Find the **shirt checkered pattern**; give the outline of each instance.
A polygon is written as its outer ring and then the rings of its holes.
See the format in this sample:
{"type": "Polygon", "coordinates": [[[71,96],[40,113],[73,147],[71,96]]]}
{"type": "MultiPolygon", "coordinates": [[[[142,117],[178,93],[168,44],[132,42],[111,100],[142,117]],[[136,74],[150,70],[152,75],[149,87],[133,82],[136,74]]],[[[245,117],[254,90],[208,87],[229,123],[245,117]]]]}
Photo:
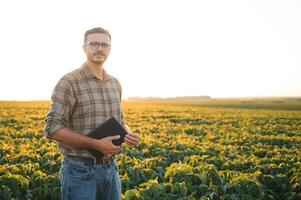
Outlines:
{"type": "MultiPolygon", "coordinates": [[[[67,74],[60,79],[53,91],[51,98],[51,105],[45,121],[46,121],[44,135],[49,138],[57,131],[63,128],[69,128],[77,132],[85,135],[92,131],[100,124],[113,115],[120,123],[124,124],[124,119],[121,104],[122,89],[118,80],[105,72],[103,81],[92,74],[87,64],[85,63],[79,68],[67,74]]],[[[58,150],[64,155],[79,156],[93,158],[87,149],[78,149],[59,143],[58,146],[58,150]]]]}

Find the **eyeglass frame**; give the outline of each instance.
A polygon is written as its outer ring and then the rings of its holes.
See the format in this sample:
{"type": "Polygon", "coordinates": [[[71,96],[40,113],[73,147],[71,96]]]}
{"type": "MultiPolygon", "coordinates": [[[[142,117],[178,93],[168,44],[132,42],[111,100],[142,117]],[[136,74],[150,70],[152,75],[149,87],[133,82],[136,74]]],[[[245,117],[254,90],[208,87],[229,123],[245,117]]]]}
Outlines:
{"type": "Polygon", "coordinates": [[[83,44],[88,45],[89,45],[91,49],[96,50],[98,50],[100,47],[101,45],[102,49],[103,49],[107,50],[111,48],[111,44],[105,43],[104,42],[102,43],[95,41],[90,41],[83,44]],[[96,45],[97,43],[97,48],[93,48],[92,45],[96,45]]]}

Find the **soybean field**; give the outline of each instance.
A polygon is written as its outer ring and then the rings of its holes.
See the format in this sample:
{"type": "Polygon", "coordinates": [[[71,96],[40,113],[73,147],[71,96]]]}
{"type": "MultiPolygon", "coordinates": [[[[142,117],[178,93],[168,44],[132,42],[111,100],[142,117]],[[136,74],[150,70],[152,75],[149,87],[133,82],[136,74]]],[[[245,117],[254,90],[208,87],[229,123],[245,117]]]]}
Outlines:
{"type": "MultiPolygon", "coordinates": [[[[123,152],[116,156],[120,178],[122,183],[122,198],[127,200],[142,199],[169,200],[173,199],[206,200],[233,199],[244,200],[252,199],[281,200],[285,199],[292,200],[301,199],[301,101],[293,100],[266,101],[262,100],[205,100],[197,102],[153,102],[149,101],[133,102],[126,101],[122,103],[126,121],[132,132],[140,133],[140,144],[135,148],[123,144],[123,152]]],[[[0,199],[60,199],[59,173],[61,156],[57,151],[56,142],[48,140],[43,136],[44,120],[50,105],[48,101],[19,102],[15,101],[1,101],[0,106],[0,199]]]]}

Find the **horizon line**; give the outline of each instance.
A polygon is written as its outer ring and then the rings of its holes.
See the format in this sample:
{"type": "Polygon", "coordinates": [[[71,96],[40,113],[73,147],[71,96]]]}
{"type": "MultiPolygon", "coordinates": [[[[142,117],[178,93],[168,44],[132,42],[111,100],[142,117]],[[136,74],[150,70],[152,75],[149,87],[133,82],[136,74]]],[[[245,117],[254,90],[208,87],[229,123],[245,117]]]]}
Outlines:
{"type": "MultiPolygon", "coordinates": [[[[208,95],[204,95],[200,96],[171,96],[167,97],[157,96],[131,96],[121,99],[124,101],[126,101],[130,99],[130,98],[145,99],[160,99],[164,100],[167,99],[185,98],[207,97],[209,98],[203,100],[225,99],[251,99],[266,98],[264,99],[273,98],[273,99],[280,98],[286,98],[288,99],[301,98],[301,96],[236,96],[218,97],[212,97],[208,95]]],[[[0,97],[0,101],[18,101],[22,102],[33,101],[51,101],[51,99],[1,99],[0,97]]]]}

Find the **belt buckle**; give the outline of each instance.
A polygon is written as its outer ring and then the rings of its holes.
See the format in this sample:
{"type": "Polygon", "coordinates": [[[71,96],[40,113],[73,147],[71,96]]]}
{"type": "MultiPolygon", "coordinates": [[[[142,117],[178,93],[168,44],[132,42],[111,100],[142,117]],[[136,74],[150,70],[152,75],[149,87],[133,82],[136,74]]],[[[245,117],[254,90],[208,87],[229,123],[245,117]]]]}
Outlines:
{"type": "Polygon", "coordinates": [[[113,157],[109,157],[104,156],[100,157],[100,158],[95,160],[95,162],[94,160],[95,164],[102,165],[108,165],[112,163],[113,163],[113,157]]]}
{"type": "Polygon", "coordinates": [[[99,164],[104,165],[105,165],[105,161],[102,157],[98,162],[99,164]]]}
{"type": "Polygon", "coordinates": [[[105,159],[101,158],[96,160],[96,164],[100,165],[104,165],[104,160],[105,159]]]}
{"type": "Polygon", "coordinates": [[[108,165],[112,163],[112,158],[110,157],[102,157],[101,162],[102,165],[108,165]]]}

